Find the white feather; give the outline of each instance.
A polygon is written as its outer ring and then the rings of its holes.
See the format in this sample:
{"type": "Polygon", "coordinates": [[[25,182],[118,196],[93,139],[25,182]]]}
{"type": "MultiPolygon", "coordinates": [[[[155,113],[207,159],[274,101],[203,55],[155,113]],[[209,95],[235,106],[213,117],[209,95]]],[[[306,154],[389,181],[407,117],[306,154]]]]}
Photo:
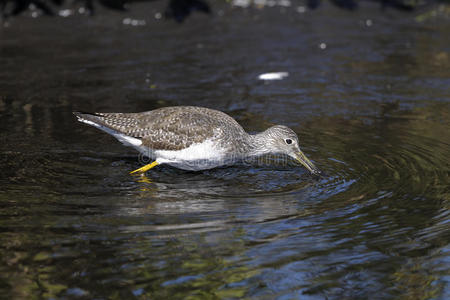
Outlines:
{"type": "Polygon", "coordinates": [[[180,150],[156,150],[154,153],[156,157],[156,161],[160,164],[165,163],[178,168],[186,170],[194,170],[192,171],[214,168],[226,164],[225,159],[225,152],[223,149],[219,148],[210,140],[203,141],[205,142],[193,144],[187,148],[180,150]]]}
{"type": "Polygon", "coordinates": [[[88,124],[97,128],[104,131],[113,136],[120,141],[123,145],[134,147],[140,150],[139,146],[143,145],[140,139],[129,136],[102,125],[89,120],[84,119],[78,116],[78,120],[81,122],[88,124]]]}

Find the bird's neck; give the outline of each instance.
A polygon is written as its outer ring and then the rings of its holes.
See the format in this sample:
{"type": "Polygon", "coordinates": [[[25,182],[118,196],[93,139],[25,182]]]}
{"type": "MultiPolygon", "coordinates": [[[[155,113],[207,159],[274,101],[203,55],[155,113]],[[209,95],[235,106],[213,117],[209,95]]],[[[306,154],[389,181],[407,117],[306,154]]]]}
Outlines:
{"type": "Polygon", "coordinates": [[[271,151],[268,151],[267,142],[267,135],[266,131],[264,131],[259,133],[253,134],[249,134],[248,137],[248,148],[247,153],[250,155],[262,155],[267,154],[271,151]]]}

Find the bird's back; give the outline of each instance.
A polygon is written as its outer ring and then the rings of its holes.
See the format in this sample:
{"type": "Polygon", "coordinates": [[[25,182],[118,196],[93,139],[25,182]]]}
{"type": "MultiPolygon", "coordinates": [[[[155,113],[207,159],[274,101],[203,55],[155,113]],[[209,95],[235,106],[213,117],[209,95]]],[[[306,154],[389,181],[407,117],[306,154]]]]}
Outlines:
{"type": "Polygon", "coordinates": [[[228,137],[235,136],[241,136],[246,134],[242,127],[231,117],[224,113],[216,110],[201,107],[187,106],[174,106],[161,108],[146,112],[136,113],[74,113],[82,121],[86,120],[128,136],[142,140],[143,145],[152,149],[179,150],[186,148],[195,143],[200,143],[208,139],[214,139],[227,140],[228,137]]]}

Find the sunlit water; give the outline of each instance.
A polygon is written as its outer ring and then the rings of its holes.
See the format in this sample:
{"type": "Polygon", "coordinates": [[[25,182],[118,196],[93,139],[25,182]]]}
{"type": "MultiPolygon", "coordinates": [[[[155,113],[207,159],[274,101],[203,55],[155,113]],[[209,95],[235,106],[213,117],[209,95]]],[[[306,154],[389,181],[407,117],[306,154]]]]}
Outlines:
{"type": "Polygon", "coordinates": [[[353,298],[442,299],[450,298],[449,195],[450,139],[450,85],[449,22],[440,18],[419,24],[411,16],[388,11],[382,14],[373,5],[352,13],[328,7],[301,15],[296,9],[242,9],[216,8],[214,16],[195,15],[182,25],[152,18],[163,7],[135,3],[127,14],[105,12],[94,17],[42,18],[19,17],[0,30],[0,254],[0,294],[6,298],[38,296],[46,298],[176,298],[335,299],[353,298]],[[142,176],[129,176],[128,172],[139,166],[137,154],[100,131],[75,121],[71,111],[143,111],[163,106],[188,104],[225,110],[251,132],[261,131],[273,124],[286,124],[298,132],[303,150],[327,175],[314,179],[304,169],[290,165],[237,166],[198,172],[186,172],[161,165],[142,176]],[[289,76],[279,81],[263,82],[256,78],[266,72],[289,72],[289,76]],[[148,20],[144,26],[128,26],[123,20],[130,17],[148,20]]]}

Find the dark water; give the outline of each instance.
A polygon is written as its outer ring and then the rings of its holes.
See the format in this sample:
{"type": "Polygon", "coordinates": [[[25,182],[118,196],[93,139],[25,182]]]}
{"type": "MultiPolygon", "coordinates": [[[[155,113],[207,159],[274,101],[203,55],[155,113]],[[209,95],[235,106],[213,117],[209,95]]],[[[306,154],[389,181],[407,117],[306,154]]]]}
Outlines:
{"type": "Polygon", "coordinates": [[[412,15],[380,10],[370,4],[353,13],[325,7],[314,12],[298,13],[296,7],[264,9],[231,9],[227,6],[215,7],[213,17],[197,14],[181,25],[152,18],[165,4],[134,4],[130,13],[103,12],[94,17],[44,18],[19,17],[0,29],[0,293],[4,298],[191,299],[242,298],[265,299],[450,299],[450,190],[449,186],[450,152],[450,22],[442,16],[418,23],[412,15]],[[194,173],[161,166],[141,177],[127,174],[139,166],[136,153],[100,131],[76,122],[72,110],[132,112],[185,104],[221,109],[237,119],[248,131],[260,131],[275,123],[287,124],[298,133],[305,153],[328,175],[318,180],[310,177],[304,169],[290,166],[239,166],[194,173]],[[273,71],[290,72],[284,80],[264,83],[255,79],[259,74],[273,71]],[[142,27],[122,24],[126,17],[147,21],[142,27]]]}

